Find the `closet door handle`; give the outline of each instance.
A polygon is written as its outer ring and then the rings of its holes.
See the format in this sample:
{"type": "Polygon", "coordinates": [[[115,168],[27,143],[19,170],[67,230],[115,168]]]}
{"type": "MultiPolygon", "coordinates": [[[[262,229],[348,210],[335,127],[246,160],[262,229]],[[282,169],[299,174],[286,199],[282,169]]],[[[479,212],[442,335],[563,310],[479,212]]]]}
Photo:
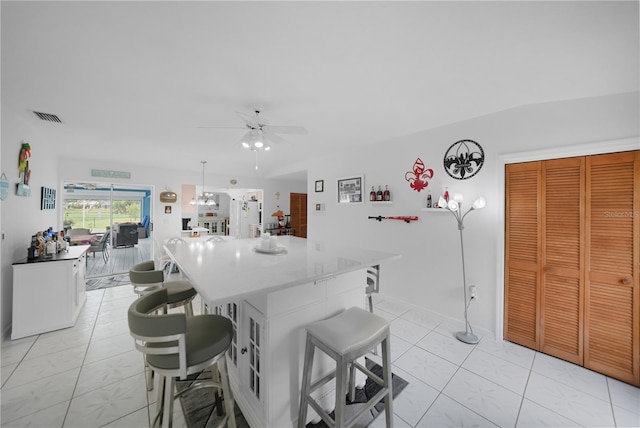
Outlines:
{"type": "Polygon", "coordinates": [[[626,278],[625,278],[621,280],[621,283],[625,285],[627,285],[631,284],[632,281],[630,279],[626,278]]]}

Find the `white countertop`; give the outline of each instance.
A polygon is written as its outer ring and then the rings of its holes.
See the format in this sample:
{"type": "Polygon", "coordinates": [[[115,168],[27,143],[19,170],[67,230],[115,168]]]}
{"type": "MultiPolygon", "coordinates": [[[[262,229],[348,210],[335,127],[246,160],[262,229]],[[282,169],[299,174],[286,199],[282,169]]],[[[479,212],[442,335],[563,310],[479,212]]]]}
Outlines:
{"type": "Polygon", "coordinates": [[[255,247],[260,243],[261,238],[231,240],[223,242],[195,242],[166,244],[165,249],[170,257],[174,260],[183,274],[187,276],[207,304],[215,305],[241,300],[250,296],[266,293],[299,285],[357,270],[389,260],[400,258],[398,254],[370,250],[344,245],[333,245],[291,236],[277,236],[277,245],[287,250],[282,254],[263,254],[255,251],[255,247]]]}

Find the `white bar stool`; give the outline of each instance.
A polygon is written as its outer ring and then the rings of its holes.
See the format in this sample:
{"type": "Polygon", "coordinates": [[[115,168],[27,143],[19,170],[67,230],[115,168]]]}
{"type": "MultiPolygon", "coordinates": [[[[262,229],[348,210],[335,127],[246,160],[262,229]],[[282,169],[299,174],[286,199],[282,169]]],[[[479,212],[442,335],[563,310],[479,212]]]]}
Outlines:
{"type": "Polygon", "coordinates": [[[361,308],[352,307],[334,317],[308,325],[298,421],[298,428],[305,428],[308,406],[311,406],[322,418],[328,426],[339,428],[353,426],[363,414],[377,404],[381,399],[385,398],[386,427],[393,427],[390,340],[390,328],[386,320],[361,308]],[[349,420],[345,421],[346,392],[347,381],[349,385],[350,401],[355,397],[355,372],[356,368],[381,386],[381,390],[364,405],[349,420]],[[336,379],[335,420],[333,420],[311,395],[314,391],[334,378],[336,379]],[[313,360],[316,347],[336,361],[336,370],[311,384],[313,360]],[[383,376],[382,380],[356,360],[367,354],[382,342],[382,360],[383,376]]]}

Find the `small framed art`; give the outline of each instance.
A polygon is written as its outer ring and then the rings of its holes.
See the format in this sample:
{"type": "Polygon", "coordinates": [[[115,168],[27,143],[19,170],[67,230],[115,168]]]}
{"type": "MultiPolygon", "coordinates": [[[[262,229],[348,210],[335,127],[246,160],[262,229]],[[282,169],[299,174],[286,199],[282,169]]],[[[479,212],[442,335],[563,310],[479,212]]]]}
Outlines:
{"type": "Polygon", "coordinates": [[[324,190],[324,180],[316,180],[315,183],[315,192],[323,192],[324,190]]]}
{"type": "Polygon", "coordinates": [[[50,210],[55,209],[56,201],[56,190],[51,188],[41,187],[41,210],[50,210]]]}
{"type": "Polygon", "coordinates": [[[338,203],[362,203],[363,199],[362,196],[362,192],[363,176],[357,176],[355,177],[346,178],[342,179],[338,179],[338,203]]]}

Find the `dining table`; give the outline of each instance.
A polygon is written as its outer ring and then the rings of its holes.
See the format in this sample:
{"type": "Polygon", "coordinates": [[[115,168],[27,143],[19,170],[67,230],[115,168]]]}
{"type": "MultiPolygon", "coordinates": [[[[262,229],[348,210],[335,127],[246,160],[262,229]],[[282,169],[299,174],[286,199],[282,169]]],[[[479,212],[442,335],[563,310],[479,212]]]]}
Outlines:
{"type": "MultiPolygon", "coordinates": [[[[218,242],[201,240],[166,243],[163,248],[182,274],[191,282],[209,311],[229,317],[234,325],[234,338],[228,353],[230,383],[237,403],[251,427],[279,427],[296,426],[297,421],[306,329],[307,324],[335,315],[350,306],[365,306],[366,270],[369,266],[385,264],[399,258],[400,254],[363,248],[354,245],[288,236],[273,236],[266,238],[230,239],[218,242]]],[[[319,363],[320,370],[331,370],[331,365],[328,359],[319,363]]]]}

